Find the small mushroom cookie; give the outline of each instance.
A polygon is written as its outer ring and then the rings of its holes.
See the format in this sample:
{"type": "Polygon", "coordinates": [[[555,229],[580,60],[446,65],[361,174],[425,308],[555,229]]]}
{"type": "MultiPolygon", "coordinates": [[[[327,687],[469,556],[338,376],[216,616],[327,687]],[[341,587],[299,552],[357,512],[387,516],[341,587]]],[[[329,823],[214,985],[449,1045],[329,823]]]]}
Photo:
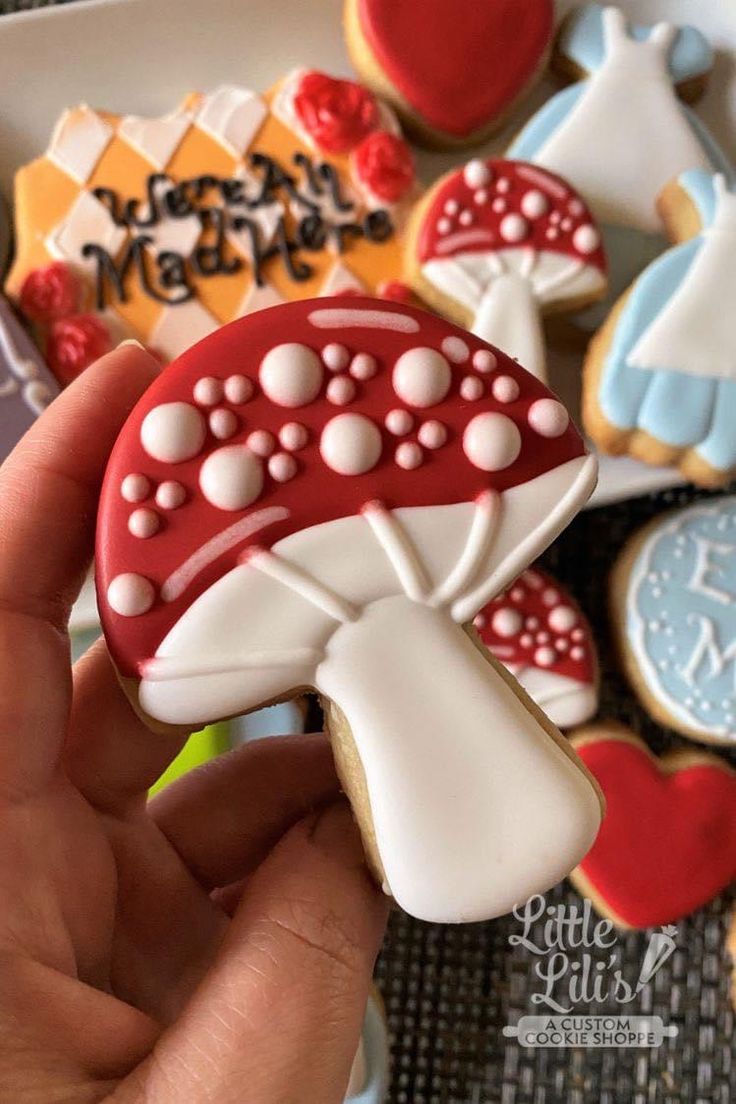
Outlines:
{"type": "Polygon", "coordinates": [[[577,309],[601,298],[606,291],[606,262],[598,229],[583,199],[561,179],[531,164],[507,160],[475,159],[437,181],[414,211],[406,244],[408,277],[418,294],[436,310],[501,348],[542,380],[546,375],[542,315],[577,309]]]}
{"type": "Polygon", "coordinates": [[[674,246],[654,261],[625,293],[591,343],[584,367],[583,418],[588,432],[603,451],[629,454],[649,463],[678,466],[687,479],[707,487],[726,485],[736,472],[736,323],[731,306],[736,296],[736,192],[723,176],[695,170],[684,173],[661,192],[660,209],[674,246]]]}
{"type": "Polygon", "coordinates": [[[568,522],[592,491],[597,467],[560,403],[536,380],[503,354],[433,315],[373,299],[334,299],[290,304],[252,315],[215,333],[166,369],[133,411],[112,453],[102,493],[97,548],[97,587],[102,620],[114,661],[137,707],[158,722],[185,726],[254,709],[311,687],[322,695],[339,769],[361,826],[372,865],[386,888],[407,911],[430,921],[469,921],[497,915],[562,877],[588,849],[601,818],[597,793],[560,736],[464,628],[568,522]]]}
{"type": "Polygon", "coordinates": [[[596,712],[598,701],[598,671],[597,654],[590,625],[574,599],[551,575],[536,566],[522,573],[505,592],[484,607],[473,621],[485,646],[515,677],[530,696],[556,726],[566,728],[582,724],[596,712]]]}
{"type": "Polygon", "coordinates": [[[692,168],[726,171],[729,163],[701,122],[678,98],[697,99],[713,63],[713,49],[695,27],[660,23],[653,27],[628,26],[622,10],[593,4],[577,7],[563,26],[555,49],[558,69],[578,82],[550,99],[530,121],[509,148],[509,156],[531,161],[566,178],[583,195],[602,224],[629,227],[651,235],[662,232],[656,206],[657,193],[677,174],[692,168]]]}
{"type": "MultiPolygon", "coordinates": [[[[79,309],[86,320],[83,334],[75,322],[76,343],[107,337],[109,343],[131,334],[169,360],[228,320],[283,301],[342,293],[381,293],[382,286],[402,277],[401,227],[418,191],[413,160],[392,110],[361,85],[313,70],[297,69],[263,95],[237,86],[222,86],[207,94],[190,94],[170,115],[151,119],[100,112],[81,104],[62,113],[46,153],[18,171],[15,184],[17,256],[7,283],[9,295],[23,308],[28,283],[41,289],[51,262],[64,262],[83,285],[79,309]]],[[[31,315],[42,347],[57,347],[53,329],[31,315]]]]}
{"type": "Polygon", "coordinates": [[[660,722],[693,739],[736,747],[736,496],[703,502],[658,518],[633,536],[620,555],[611,578],[611,605],[614,624],[624,668],[643,705],[660,722]]]}
{"type": "Polygon", "coordinates": [[[4,460],[21,437],[59,392],[57,384],[30,337],[25,331],[6,300],[0,296],[0,464],[4,460]]]}
{"type": "Polygon", "coordinates": [[[555,21],[552,0],[524,0],[523,19],[519,15],[518,0],[400,0],[346,0],[344,16],[347,45],[356,69],[369,87],[389,101],[417,140],[434,148],[451,148],[478,144],[499,128],[543,72],[551,47],[555,21]]]}
{"type": "Polygon", "coordinates": [[[657,759],[640,739],[622,726],[611,722],[581,730],[572,737],[571,743],[599,783],[606,799],[606,815],[595,843],[570,878],[582,894],[591,899],[596,909],[622,927],[645,928],[674,922],[701,907],[731,885],[736,875],[736,774],[722,758],[700,751],[677,751],[657,759]]]}

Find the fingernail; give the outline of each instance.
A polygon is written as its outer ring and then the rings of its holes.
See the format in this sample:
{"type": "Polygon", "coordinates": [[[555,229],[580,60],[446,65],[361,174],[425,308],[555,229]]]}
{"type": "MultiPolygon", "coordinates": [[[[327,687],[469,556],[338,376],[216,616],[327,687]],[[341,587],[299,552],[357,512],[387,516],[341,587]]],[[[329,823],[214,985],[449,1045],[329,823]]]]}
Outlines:
{"type": "Polygon", "coordinates": [[[120,349],[126,346],[135,346],[145,352],[145,348],[141,342],[133,338],[129,338],[122,341],[118,344],[116,348],[120,349]]]}

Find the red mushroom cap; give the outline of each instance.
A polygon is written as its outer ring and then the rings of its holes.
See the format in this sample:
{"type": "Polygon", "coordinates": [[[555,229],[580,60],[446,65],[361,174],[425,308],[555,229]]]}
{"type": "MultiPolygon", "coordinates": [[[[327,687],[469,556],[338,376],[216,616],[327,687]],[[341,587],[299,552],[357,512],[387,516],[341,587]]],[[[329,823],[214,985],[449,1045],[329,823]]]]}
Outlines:
{"type": "Polygon", "coordinates": [[[561,178],[537,166],[525,162],[499,159],[475,159],[451,174],[440,184],[424,213],[417,245],[419,263],[450,258],[460,253],[497,251],[515,249],[558,254],[594,267],[604,274],[607,266],[599,232],[592,214],[579,194],[561,178]]]}
{"type": "Polygon", "coordinates": [[[499,596],[487,604],[475,618],[474,623],[484,644],[497,659],[512,670],[531,666],[587,684],[594,684],[597,677],[597,656],[591,628],[578,604],[552,576],[535,566],[527,570],[499,596]]]}
{"type": "Polygon", "coordinates": [[[290,534],[358,513],[375,499],[390,509],[471,502],[488,490],[504,492],[585,455],[585,445],[561,405],[543,385],[500,351],[442,319],[411,307],[368,298],[319,299],[286,304],[246,316],[214,333],[167,366],[133,410],[113,450],[102,490],[97,549],[98,597],[104,629],[120,672],[134,676],[193,601],[255,548],[269,548],[290,534]]]}

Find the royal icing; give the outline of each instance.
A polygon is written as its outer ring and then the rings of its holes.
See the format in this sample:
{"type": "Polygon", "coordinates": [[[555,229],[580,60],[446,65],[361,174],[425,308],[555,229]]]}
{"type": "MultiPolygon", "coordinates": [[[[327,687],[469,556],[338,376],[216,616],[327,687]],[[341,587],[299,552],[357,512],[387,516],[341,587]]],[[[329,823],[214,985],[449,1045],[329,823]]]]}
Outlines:
{"type": "Polygon", "coordinates": [[[387,888],[409,912],[428,919],[469,920],[501,913],[542,885],[552,885],[580,858],[594,836],[600,814],[594,791],[564,751],[546,734],[461,628],[556,535],[591,491],[596,467],[571,424],[555,436],[543,436],[528,421],[533,404],[552,398],[541,384],[498,350],[426,313],[356,298],[349,307],[298,302],[242,320],[218,332],[161,375],[132,414],[113,453],[102,493],[97,561],[99,603],[109,644],[121,673],[140,679],[139,704],[153,717],[171,724],[243,712],[305,686],[313,686],[345,715],[362,762],[387,888]],[[247,403],[233,408],[240,426],[225,447],[209,434],[195,457],[168,462],[159,456],[192,448],[199,424],[189,413],[202,378],[228,381],[237,371],[253,384],[247,403]],[[186,498],[145,541],[132,532],[127,519],[136,508],[156,509],[149,498],[130,505],[122,490],[131,476],[146,478],[150,496],[171,479],[183,487],[186,498]],[[179,404],[185,415],[184,445],[164,424],[159,439],[151,440],[149,417],[179,404]],[[484,380],[484,396],[468,408],[460,386],[478,363],[484,380]],[[499,403],[486,384],[495,374],[515,380],[519,392],[513,402],[499,403]],[[328,384],[341,376],[355,383],[355,395],[343,409],[329,401],[328,384]],[[264,372],[276,349],[279,362],[289,347],[294,380],[264,372]],[[271,466],[281,447],[292,471],[284,482],[271,466]],[[252,447],[253,434],[267,434],[271,460],[252,447]],[[366,380],[348,375],[359,356],[371,369],[366,380]],[[146,613],[129,612],[148,603],[140,579],[147,580],[155,595],[146,613]],[[460,355],[459,340],[467,346],[467,361],[459,365],[441,350],[460,355]],[[457,864],[459,849],[478,861],[457,864]]]}
{"type": "Polygon", "coordinates": [[[555,725],[571,728],[589,719],[597,708],[597,654],[590,626],[576,602],[552,576],[536,567],[527,570],[500,595],[477,614],[473,622],[485,646],[516,678],[555,725]]]}
{"type": "Polygon", "coordinates": [[[370,293],[402,275],[401,238],[406,216],[418,192],[413,159],[391,110],[360,85],[311,70],[295,70],[265,96],[232,85],[187,97],[175,113],[153,120],[97,113],[85,105],[64,112],[47,152],[17,174],[17,256],[8,280],[9,295],[23,306],[26,281],[41,282],[51,260],[64,264],[78,279],[80,309],[107,326],[110,316],[168,360],[230,319],[287,300],[357,290],[370,293]]]}
{"type": "Polygon", "coordinates": [[[6,300],[0,298],[0,463],[4,460],[20,438],[58,393],[58,385],[41,358],[35,345],[17,320],[6,300]]]}
{"type": "Polygon", "coordinates": [[[699,504],[678,512],[656,526],[638,551],[629,575],[625,599],[625,642],[635,659],[638,674],[647,691],[671,717],[671,724],[685,734],[730,745],[736,744],[736,498],[730,496],[708,504],[699,504]]]}
{"type": "Polygon", "coordinates": [[[586,730],[571,742],[601,787],[606,800],[606,814],[596,841],[575,874],[582,879],[581,889],[620,923],[641,929],[678,920],[705,904],[731,884],[736,876],[736,773],[715,756],[702,754],[657,760],[641,742],[623,728],[586,730]]]}
{"type": "Polygon", "coordinates": [[[734,260],[736,237],[736,196],[721,177],[695,171],[683,174],[677,182],[684,195],[691,198],[703,222],[698,236],[676,245],[652,263],[636,281],[612,327],[611,336],[597,387],[597,403],[608,422],[623,433],[638,429],[682,451],[692,449],[712,468],[725,473],[736,465],[736,428],[733,413],[736,396],[736,334],[729,305],[736,294],[736,267],[734,260]]]}
{"type": "Polygon", "coordinates": [[[468,5],[459,19],[456,5],[446,0],[403,0],[398,4],[389,0],[353,0],[360,33],[385,75],[411,110],[430,127],[456,139],[465,140],[503,116],[530,84],[543,66],[553,33],[553,6],[550,0],[526,0],[523,21],[519,22],[517,0],[496,0],[468,5]]]}
{"type": "Polygon", "coordinates": [[[685,170],[697,167],[725,170],[728,162],[696,117],[677,99],[676,82],[704,76],[712,64],[712,51],[696,29],[661,23],[651,28],[628,26],[621,10],[595,4],[584,7],[565,24],[558,46],[559,53],[589,73],[586,79],[554,96],[522,131],[509,150],[509,156],[526,159],[562,175],[585,196],[600,223],[627,226],[652,234],[662,231],[656,207],[656,196],[667,182],[685,170]]]}
{"type": "Polygon", "coordinates": [[[468,314],[473,332],[498,345],[541,379],[546,375],[541,315],[553,304],[590,301],[603,294],[606,284],[606,266],[600,235],[584,202],[565,182],[535,166],[513,161],[475,159],[440,182],[424,211],[416,237],[416,256],[410,258],[419,294],[428,286],[468,314]]]}

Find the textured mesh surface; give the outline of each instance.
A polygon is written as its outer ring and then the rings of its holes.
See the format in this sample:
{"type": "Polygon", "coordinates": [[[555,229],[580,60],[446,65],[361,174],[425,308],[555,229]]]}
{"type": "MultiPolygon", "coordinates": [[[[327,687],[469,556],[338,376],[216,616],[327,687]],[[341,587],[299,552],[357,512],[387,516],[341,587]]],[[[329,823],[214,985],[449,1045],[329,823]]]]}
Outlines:
{"type": "MultiPolygon", "coordinates": [[[[529,1049],[503,1037],[502,1027],[536,1011],[529,998],[541,987],[533,976],[534,956],[508,943],[508,936],[521,930],[513,918],[459,927],[424,924],[397,912],[392,916],[388,937],[378,964],[377,979],[384,996],[392,1039],[392,1081],[389,1104],[725,1104],[736,1099],[736,1053],[733,1012],[728,998],[729,966],[723,940],[734,897],[730,894],[679,924],[676,951],[631,1008],[632,1014],[653,1014],[678,1027],[678,1037],[652,1049],[529,1049]]],[[[660,512],[705,496],[683,489],[581,514],[544,557],[545,564],[572,590],[592,622],[600,648],[602,669],[601,718],[618,718],[642,736],[656,752],[687,743],[651,722],[636,704],[615,664],[608,634],[606,576],[628,534],[660,512]]],[[[631,932],[619,938],[623,975],[637,977],[647,945],[647,934],[631,932]]],[[[50,0],[0,0],[0,13],[46,6],[50,0]]],[[[565,884],[547,896],[549,904],[580,902],[578,895],[565,884]]],[[[614,1002],[575,1008],[577,1014],[621,1013],[614,1002]]]]}
{"type": "MultiPolygon", "coordinates": [[[[428,925],[395,913],[379,964],[377,978],[385,999],[392,1037],[393,1072],[390,1104],[608,1104],[723,1104],[736,1099],[735,1017],[728,998],[729,964],[723,943],[734,896],[730,894],[677,925],[677,950],[627,1010],[612,1002],[575,1007],[575,1014],[653,1014],[678,1028],[678,1036],[653,1049],[531,1049],[503,1037],[503,1026],[544,1011],[530,1002],[542,986],[532,972],[536,957],[507,940],[522,931],[514,917],[459,927],[428,925]]],[[[608,571],[629,533],[659,513],[706,496],[688,489],[669,492],[580,514],[542,560],[572,590],[592,622],[601,653],[602,699],[599,717],[619,719],[641,735],[657,753],[675,746],[696,746],[652,723],[638,706],[616,666],[609,636],[606,583],[608,571]]],[[[619,937],[620,968],[626,978],[637,978],[648,940],[647,933],[629,932],[619,937]]],[[[549,904],[581,902],[567,883],[546,896],[549,904]]],[[[717,749],[736,766],[736,756],[717,749]]]]}

